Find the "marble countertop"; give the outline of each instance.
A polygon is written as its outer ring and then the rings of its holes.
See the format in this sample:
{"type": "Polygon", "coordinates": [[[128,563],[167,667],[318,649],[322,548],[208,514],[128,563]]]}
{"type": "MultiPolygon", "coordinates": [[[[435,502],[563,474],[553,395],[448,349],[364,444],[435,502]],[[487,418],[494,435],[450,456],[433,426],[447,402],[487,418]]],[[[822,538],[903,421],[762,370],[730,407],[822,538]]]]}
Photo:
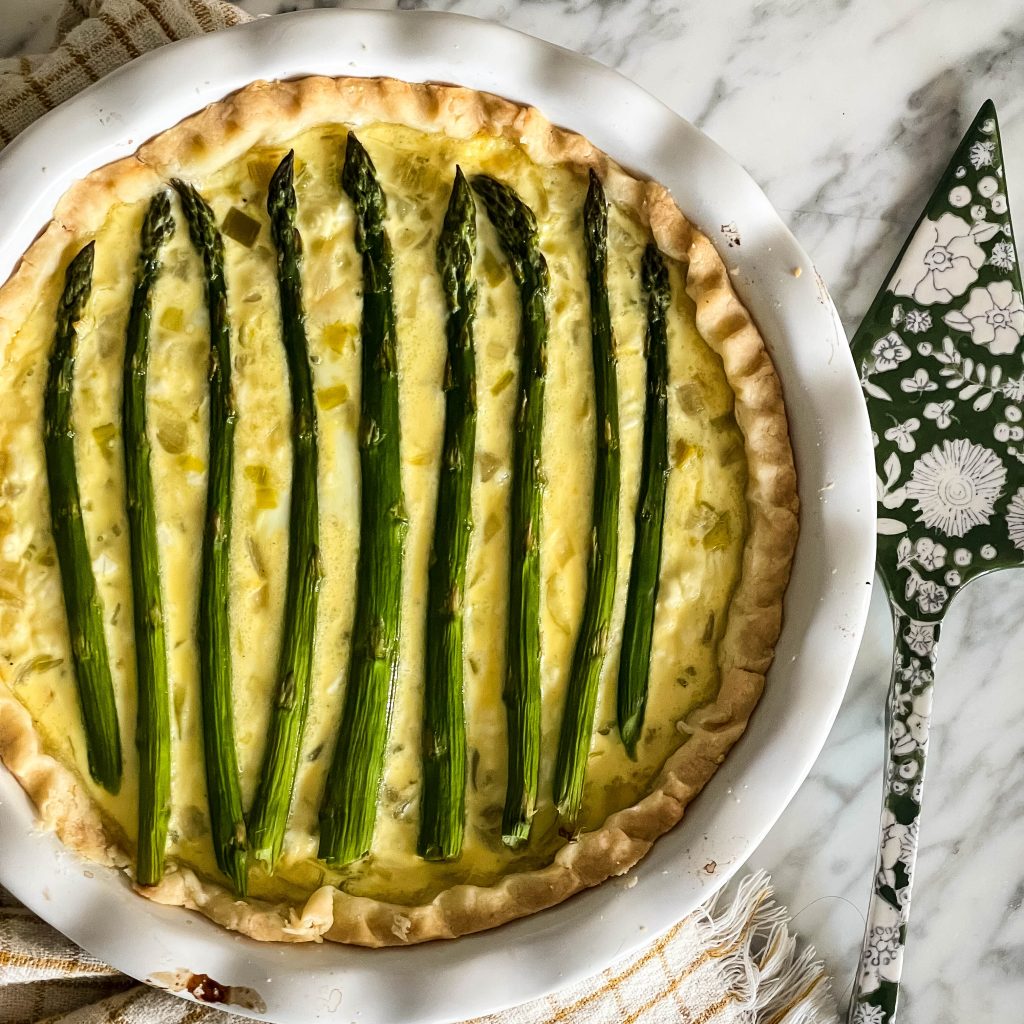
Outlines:
{"type": "MultiPolygon", "coordinates": [[[[352,6],[444,9],[493,19],[592,56],[634,79],[702,129],[742,162],[763,188],[818,266],[852,334],[963,132],[986,97],[994,100],[999,114],[1012,215],[1024,227],[1024,10],[1018,0],[935,0],[931,3],[851,0],[564,0],[394,0],[352,6]]],[[[937,674],[932,739],[901,1019],[906,1024],[946,1024],[1019,1020],[1024,999],[1024,719],[1024,574],[1004,573],[977,581],[955,602],[944,627],[937,674]]],[[[854,972],[867,902],[881,794],[882,716],[891,655],[891,629],[885,599],[876,587],[862,649],[838,721],[811,775],[749,864],[769,870],[801,936],[814,943],[833,974],[836,998],[845,1005],[854,972]]],[[[61,0],[1,0],[0,56],[49,48],[61,0]]],[[[242,0],[240,7],[259,14],[313,7],[350,6],[330,0],[242,0]]]]}

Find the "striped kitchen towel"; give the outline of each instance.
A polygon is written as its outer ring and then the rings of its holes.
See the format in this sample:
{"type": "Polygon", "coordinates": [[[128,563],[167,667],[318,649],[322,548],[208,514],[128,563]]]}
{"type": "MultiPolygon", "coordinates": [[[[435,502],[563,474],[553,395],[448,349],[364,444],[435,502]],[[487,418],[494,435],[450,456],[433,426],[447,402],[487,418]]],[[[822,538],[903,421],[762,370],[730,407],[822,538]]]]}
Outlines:
{"type": "MultiPolygon", "coordinates": [[[[836,1021],[828,979],[810,947],[798,952],[796,938],[789,933],[787,911],[775,903],[767,877],[759,872],[672,928],[638,953],[617,962],[600,974],[546,997],[475,1021],[470,1024],[832,1024],[836,1021]]],[[[0,1024],[244,1024],[237,1015],[173,997],[166,992],[136,983],[80,949],[0,890],[0,1024]]]]}

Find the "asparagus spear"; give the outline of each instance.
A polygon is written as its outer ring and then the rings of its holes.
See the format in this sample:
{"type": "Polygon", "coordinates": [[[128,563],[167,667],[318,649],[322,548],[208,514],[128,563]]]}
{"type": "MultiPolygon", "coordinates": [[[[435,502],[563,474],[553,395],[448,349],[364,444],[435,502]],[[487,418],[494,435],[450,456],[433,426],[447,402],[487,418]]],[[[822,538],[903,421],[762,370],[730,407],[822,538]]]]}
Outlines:
{"type": "Polygon", "coordinates": [[[593,170],[584,207],[584,222],[591,315],[592,353],[595,384],[595,428],[596,458],[592,511],[593,527],[586,596],[581,627],[575,644],[556,763],[554,797],[561,815],[571,824],[580,812],[599,681],[606,653],[616,581],[620,471],[616,362],[607,288],[607,210],[603,188],[593,170]]]}
{"type": "Polygon", "coordinates": [[[170,805],[170,730],[168,673],[160,581],[155,500],[150,458],[151,447],[148,435],[146,394],[153,295],[160,268],[159,250],[175,232],[168,192],[161,191],[153,197],[144,219],[124,355],[123,412],[123,434],[130,546],[138,699],[136,741],[139,753],[139,784],[137,880],[142,885],[156,884],[162,876],[170,805]]]}
{"type": "Polygon", "coordinates": [[[472,184],[493,223],[521,296],[521,348],[511,490],[510,529],[510,584],[508,630],[508,667],[503,696],[507,711],[508,731],[508,778],[502,826],[503,843],[514,849],[527,842],[537,801],[540,749],[540,613],[541,451],[548,326],[545,304],[549,286],[548,266],[540,250],[536,217],[512,188],[484,175],[475,177],[472,184]]]}
{"type": "Polygon", "coordinates": [[[228,320],[223,238],[216,226],[213,211],[195,188],[179,180],[171,182],[180,196],[192,242],[203,259],[210,331],[209,467],[206,517],[204,527],[198,622],[203,739],[208,801],[215,855],[220,870],[230,878],[236,892],[244,896],[247,882],[246,839],[233,726],[232,673],[228,614],[229,596],[229,555],[231,542],[233,441],[237,416],[231,384],[230,324],[228,320]]]}
{"type": "Polygon", "coordinates": [[[418,851],[427,860],[451,860],[460,856],[465,826],[466,729],[463,696],[463,608],[467,554],[472,527],[471,494],[477,410],[473,325],[476,309],[476,288],[472,271],[476,242],[475,206],[472,191],[458,166],[437,250],[437,262],[449,315],[446,327],[448,350],[444,381],[446,396],[445,426],[428,591],[426,635],[426,667],[423,742],[423,784],[418,851]]]}
{"type": "Polygon", "coordinates": [[[617,694],[618,723],[621,737],[628,753],[634,760],[646,710],[655,606],[658,592],[668,468],[667,435],[667,340],[666,313],[670,300],[670,283],[664,259],[654,244],[648,244],[642,259],[642,286],[647,295],[647,394],[644,429],[640,495],[636,511],[634,549],[629,581],[617,694]]]}
{"type": "Polygon", "coordinates": [[[112,793],[118,793],[121,783],[122,755],[118,720],[103,621],[103,607],[96,589],[83,523],[74,452],[75,430],[72,415],[72,390],[77,348],[77,326],[91,291],[95,244],[91,241],[78,253],[67,268],[65,286],[58,308],[55,341],[51,354],[44,403],[44,445],[55,542],[71,641],[71,653],[85,729],[89,769],[92,779],[112,793]]]}
{"type": "Polygon", "coordinates": [[[267,205],[277,256],[283,342],[288,364],[292,407],[292,437],[293,459],[287,576],[282,646],[279,658],[277,692],[257,791],[248,822],[250,850],[272,869],[280,854],[295,782],[308,708],[318,597],[322,574],[319,547],[317,427],[300,280],[301,240],[296,225],[296,199],[293,182],[294,152],[289,152],[275,171],[269,184],[267,205]]]}
{"type": "Polygon", "coordinates": [[[392,285],[392,250],[384,225],[386,200],[370,158],[353,133],[349,133],[340,183],[355,207],[355,241],[362,258],[363,281],[362,342],[362,409],[360,433],[361,509],[356,605],[349,672],[338,738],[320,811],[320,857],[330,863],[345,864],[367,854],[371,841],[399,661],[403,554],[407,523],[401,482],[397,350],[392,285]]]}

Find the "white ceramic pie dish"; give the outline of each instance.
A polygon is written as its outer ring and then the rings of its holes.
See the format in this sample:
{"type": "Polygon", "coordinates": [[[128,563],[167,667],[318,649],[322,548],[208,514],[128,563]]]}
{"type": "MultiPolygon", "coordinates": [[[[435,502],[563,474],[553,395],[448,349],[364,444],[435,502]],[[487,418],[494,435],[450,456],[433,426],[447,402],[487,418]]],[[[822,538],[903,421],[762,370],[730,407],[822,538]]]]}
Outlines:
{"type": "Polygon", "coordinates": [[[231,934],[188,912],[156,906],[134,895],[121,876],[85,863],[35,827],[33,810],[12,776],[0,770],[0,882],[45,919],[93,953],[140,980],[181,970],[207,974],[224,985],[249,987],[267,1006],[261,1018],[286,1024],[319,1021],[440,1023],[483,1014],[532,998],[600,970],[658,934],[706,899],[736,871],[785,808],[821,749],[845,690],[866,616],[874,556],[874,472],[869,428],[854,367],[835,309],[813,267],[752,179],[711,141],[633,83],[585,58],[493,24],[451,15],[422,13],[314,11],[259,21],[232,31],[172,45],[134,62],[48,115],[0,154],[0,281],[4,280],[69,185],[95,167],[132,152],[143,140],[254,79],[319,74],[391,75],[412,81],[449,81],[533,103],[553,121],[580,131],[622,163],[670,186],[681,208],[715,243],[733,274],[734,284],[766,337],[785,389],[799,476],[803,524],[780,643],[765,693],[746,734],[677,827],[634,869],[635,887],[614,880],[553,909],[484,934],[407,949],[369,950],[331,945],[297,947],[261,944],[231,934]]]}

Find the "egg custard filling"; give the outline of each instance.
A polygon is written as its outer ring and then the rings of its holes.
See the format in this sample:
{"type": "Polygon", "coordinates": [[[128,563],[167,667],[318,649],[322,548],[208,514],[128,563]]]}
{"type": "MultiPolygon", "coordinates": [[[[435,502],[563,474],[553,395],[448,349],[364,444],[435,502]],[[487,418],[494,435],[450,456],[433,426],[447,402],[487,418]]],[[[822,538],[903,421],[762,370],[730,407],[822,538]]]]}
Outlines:
{"type": "Polygon", "coordinates": [[[65,843],[91,859],[124,869],[146,897],[190,908],[256,938],[391,944],[458,935],[530,913],[631,867],[680,816],[744,728],[771,660],[796,533],[795,480],[780,389],[769,357],[718,256],[661,187],[628,174],[579,136],[553,127],[535,110],[468,90],[377,80],[316,78],[251,85],[74,185],[0,294],[0,685],[0,754],[65,843]],[[62,519],[74,477],[80,512],[62,519]]]}

